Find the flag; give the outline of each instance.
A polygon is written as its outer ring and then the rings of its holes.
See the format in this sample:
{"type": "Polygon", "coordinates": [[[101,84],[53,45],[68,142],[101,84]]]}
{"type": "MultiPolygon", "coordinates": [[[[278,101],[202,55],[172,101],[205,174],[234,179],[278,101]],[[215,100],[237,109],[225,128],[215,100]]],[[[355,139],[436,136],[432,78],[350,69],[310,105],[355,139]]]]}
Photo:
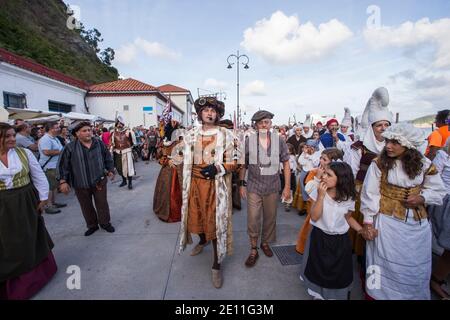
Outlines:
{"type": "Polygon", "coordinates": [[[169,98],[167,101],[166,105],[163,110],[161,120],[164,124],[165,125],[166,125],[171,122],[172,117],[172,113],[170,95],[169,98]]]}

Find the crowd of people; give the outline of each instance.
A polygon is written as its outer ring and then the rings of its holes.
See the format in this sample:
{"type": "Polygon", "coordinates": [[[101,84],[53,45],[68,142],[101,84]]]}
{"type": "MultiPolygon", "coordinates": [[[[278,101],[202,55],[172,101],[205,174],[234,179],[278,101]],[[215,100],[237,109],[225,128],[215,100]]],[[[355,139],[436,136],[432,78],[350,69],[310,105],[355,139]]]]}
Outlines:
{"type": "Polygon", "coordinates": [[[389,94],[385,88],[378,88],[369,99],[362,116],[356,122],[347,108],[343,120],[331,119],[324,124],[312,122],[309,115],[303,123],[277,127],[273,125],[274,114],[262,109],[253,115],[251,125],[238,128],[229,120],[222,120],[226,106],[215,97],[200,97],[194,104],[200,125],[185,129],[177,121],[167,120],[158,128],[127,128],[122,117],[118,116],[115,125],[108,129],[82,120],[67,126],[62,123],[50,122],[42,126],[32,126],[23,121],[0,125],[0,299],[26,299],[31,297],[51,279],[57,268],[52,253],[53,244],[44,224],[42,214],[58,214],[66,205],[55,200],[74,190],[87,226],[86,236],[90,236],[101,228],[110,233],[114,232],[107,200],[107,179],[113,180],[117,174],[123,179],[119,187],[133,188],[133,178],[136,174],[135,162],[140,158],[146,162],[157,161],[160,166],[153,199],[153,211],[160,220],[167,223],[180,223],[179,253],[193,242],[192,235],[198,235],[198,241],[189,254],[197,257],[209,243],[213,248],[213,262],[211,268],[211,282],[218,290],[223,284],[222,268],[225,257],[233,252],[232,210],[241,210],[242,200],[247,202],[247,231],[249,242],[249,253],[243,264],[250,269],[257,264],[260,250],[268,257],[274,256],[271,246],[276,240],[277,210],[281,201],[286,212],[295,211],[305,219],[297,235],[296,251],[303,256],[299,279],[313,299],[348,299],[354,283],[353,255],[357,256],[359,274],[366,298],[377,300],[426,300],[431,298],[431,290],[442,299],[450,298],[445,286],[450,272],[450,165],[449,110],[442,110],[436,116],[436,130],[427,137],[425,131],[407,123],[395,123],[389,108],[389,94]],[[432,236],[442,251],[432,264],[432,236]]]}

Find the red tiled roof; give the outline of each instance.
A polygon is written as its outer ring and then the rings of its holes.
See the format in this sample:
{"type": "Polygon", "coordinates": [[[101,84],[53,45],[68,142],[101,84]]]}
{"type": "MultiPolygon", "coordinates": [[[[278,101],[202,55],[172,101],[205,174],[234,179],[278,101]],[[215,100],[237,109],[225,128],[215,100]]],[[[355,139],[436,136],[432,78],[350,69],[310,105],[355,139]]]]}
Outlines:
{"type": "Polygon", "coordinates": [[[94,85],[89,88],[89,91],[97,93],[100,92],[124,92],[128,93],[137,92],[151,92],[160,91],[155,87],[131,78],[127,79],[121,80],[94,85]]]}
{"type": "Polygon", "coordinates": [[[87,91],[88,84],[81,80],[64,74],[54,69],[49,68],[32,60],[18,55],[10,52],[4,48],[0,48],[0,61],[7,63],[43,76],[77,87],[87,91]]]}
{"type": "Polygon", "coordinates": [[[158,87],[159,90],[165,93],[168,92],[190,92],[189,90],[176,86],[170,84],[166,84],[158,87]]]}

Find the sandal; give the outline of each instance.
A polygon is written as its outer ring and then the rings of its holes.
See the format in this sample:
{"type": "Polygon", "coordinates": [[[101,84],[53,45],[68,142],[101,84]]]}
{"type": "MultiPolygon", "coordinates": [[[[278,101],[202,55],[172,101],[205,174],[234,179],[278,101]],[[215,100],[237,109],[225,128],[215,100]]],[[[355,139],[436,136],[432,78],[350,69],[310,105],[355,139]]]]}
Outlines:
{"type": "Polygon", "coordinates": [[[267,243],[263,243],[265,244],[261,244],[261,248],[266,256],[268,257],[272,257],[273,255],[273,253],[270,247],[267,243]]]}
{"type": "Polygon", "coordinates": [[[436,294],[442,299],[445,300],[449,300],[450,298],[450,296],[448,292],[443,288],[442,287],[444,284],[445,286],[447,285],[447,281],[445,280],[438,280],[433,274],[431,277],[430,286],[431,290],[436,294]],[[432,282],[433,282],[439,285],[440,292],[434,288],[433,287],[431,283],[432,282]]]}
{"type": "Polygon", "coordinates": [[[256,263],[256,262],[259,257],[258,249],[257,247],[253,247],[250,249],[255,250],[256,250],[256,254],[252,252],[250,254],[247,259],[245,263],[246,267],[253,267],[256,263]]]}

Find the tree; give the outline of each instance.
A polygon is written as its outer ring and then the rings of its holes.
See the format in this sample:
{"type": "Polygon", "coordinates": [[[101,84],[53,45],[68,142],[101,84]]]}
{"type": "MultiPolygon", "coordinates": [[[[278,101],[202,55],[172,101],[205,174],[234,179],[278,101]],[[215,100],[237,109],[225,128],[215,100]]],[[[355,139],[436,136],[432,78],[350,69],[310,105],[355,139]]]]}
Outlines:
{"type": "Polygon", "coordinates": [[[84,28],[82,28],[80,34],[89,46],[97,53],[101,52],[100,51],[98,47],[99,43],[104,41],[101,37],[101,33],[95,28],[90,30],[85,31],[84,28]]]}
{"type": "Polygon", "coordinates": [[[103,63],[109,66],[111,66],[111,62],[114,60],[115,56],[115,52],[112,48],[108,47],[100,53],[101,59],[103,63]]]}

